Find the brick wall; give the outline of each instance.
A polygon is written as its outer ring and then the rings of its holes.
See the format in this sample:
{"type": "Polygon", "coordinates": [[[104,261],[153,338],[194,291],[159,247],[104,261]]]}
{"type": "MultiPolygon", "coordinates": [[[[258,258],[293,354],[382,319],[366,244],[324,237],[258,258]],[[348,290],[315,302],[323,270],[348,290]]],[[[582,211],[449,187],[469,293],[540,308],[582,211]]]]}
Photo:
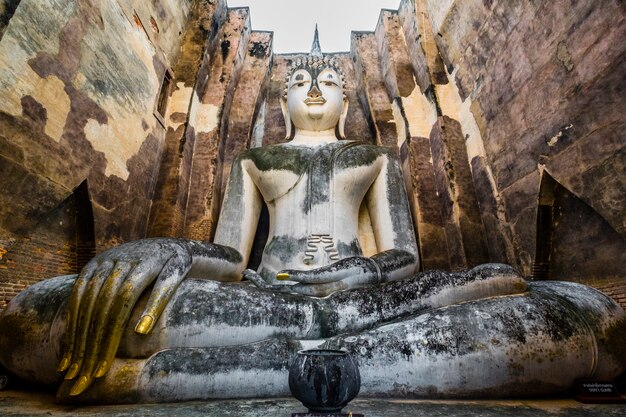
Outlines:
{"type": "Polygon", "coordinates": [[[86,192],[86,182],[73,193],[73,194],[41,220],[33,230],[9,247],[0,249],[0,310],[4,309],[9,301],[18,293],[27,287],[44,279],[61,275],[77,273],[95,254],[95,245],[93,237],[93,218],[86,192]]]}

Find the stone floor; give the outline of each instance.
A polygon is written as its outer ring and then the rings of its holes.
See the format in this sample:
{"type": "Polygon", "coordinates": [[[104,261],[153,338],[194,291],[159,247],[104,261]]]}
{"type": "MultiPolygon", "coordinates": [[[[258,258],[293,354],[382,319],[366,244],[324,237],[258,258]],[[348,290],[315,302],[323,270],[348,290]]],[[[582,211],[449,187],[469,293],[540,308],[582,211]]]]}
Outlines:
{"type": "MultiPolygon", "coordinates": [[[[160,404],[74,407],[55,405],[52,394],[10,390],[0,392],[0,416],[91,417],[118,417],[127,416],[174,417],[178,416],[193,417],[264,417],[289,417],[292,412],[305,412],[304,407],[293,398],[246,400],[231,400],[160,404]]],[[[356,399],[343,412],[353,411],[368,417],[417,417],[470,416],[503,417],[510,416],[523,417],[548,416],[603,417],[626,416],[626,404],[606,405],[596,405],[582,404],[570,399],[478,401],[391,400],[383,399],[356,399]]]]}

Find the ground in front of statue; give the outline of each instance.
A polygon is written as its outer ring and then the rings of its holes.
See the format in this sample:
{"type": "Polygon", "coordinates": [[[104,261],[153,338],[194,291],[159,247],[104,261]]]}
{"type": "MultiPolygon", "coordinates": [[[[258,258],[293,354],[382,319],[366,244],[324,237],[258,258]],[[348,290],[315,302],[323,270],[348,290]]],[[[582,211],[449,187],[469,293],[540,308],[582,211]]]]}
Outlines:
{"type": "MultiPolygon", "coordinates": [[[[0,416],[90,417],[148,416],[153,417],[221,417],[226,415],[241,417],[289,417],[293,413],[302,413],[307,411],[295,398],[225,400],[178,403],[96,406],[63,406],[54,404],[54,394],[46,392],[30,392],[9,390],[0,392],[0,416]]],[[[366,417],[448,417],[452,416],[511,417],[542,417],[548,415],[552,417],[570,416],[591,417],[622,417],[626,415],[626,409],[623,404],[582,404],[568,397],[561,398],[514,400],[412,400],[356,398],[344,409],[342,413],[362,414],[366,417]]]]}

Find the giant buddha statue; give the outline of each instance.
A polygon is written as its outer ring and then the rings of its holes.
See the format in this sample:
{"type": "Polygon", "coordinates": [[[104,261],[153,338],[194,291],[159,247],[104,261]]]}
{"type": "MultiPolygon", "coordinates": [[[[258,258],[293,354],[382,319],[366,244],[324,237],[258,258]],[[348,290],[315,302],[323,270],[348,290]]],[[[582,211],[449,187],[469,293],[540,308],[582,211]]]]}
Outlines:
{"type": "Polygon", "coordinates": [[[360,366],[363,395],[393,397],[497,397],[547,394],[567,389],[577,378],[612,379],[626,368],[625,316],[621,308],[604,294],[579,284],[559,282],[527,282],[508,265],[488,264],[463,272],[419,271],[418,251],[399,162],[394,150],[344,138],[344,126],[348,105],[343,89],[343,76],[335,61],[315,50],[308,57],[295,61],[289,69],[283,108],[289,142],[245,151],[234,161],[213,243],[170,238],[147,239],[124,244],[99,254],[76,276],[63,276],[38,282],[14,298],[0,317],[0,362],[11,372],[27,380],[58,385],[58,402],[96,403],[159,402],[197,399],[288,396],[287,368],[295,353],[302,348],[321,347],[349,350],[360,366]],[[263,201],[270,215],[269,236],[257,271],[246,270],[263,201]],[[359,241],[359,209],[364,204],[369,212],[377,253],[365,257],[359,241]]]}

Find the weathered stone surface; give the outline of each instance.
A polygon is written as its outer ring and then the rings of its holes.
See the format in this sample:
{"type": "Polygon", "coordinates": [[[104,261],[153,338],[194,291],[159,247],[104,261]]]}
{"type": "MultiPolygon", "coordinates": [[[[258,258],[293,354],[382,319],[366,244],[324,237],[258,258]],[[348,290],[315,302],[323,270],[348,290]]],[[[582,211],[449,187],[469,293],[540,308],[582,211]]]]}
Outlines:
{"type": "Polygon", "coordinates": [[[587,284],[591,282],[598,283],[603,279],[608,280],[612,278],[621,276],[626,269],[626,240],[590,207],[568,191],[565,187],[558,186],[555,192],[553,211],[550,265],[549,277],[556,280],[565,279],[587,284]]]}
{"type": "Polygon", "coordinates": [[[239,79],[251,30],[249,13],[247,7],[237,9],[229,9],[227,19],[221,28],[217,38],[218,44],[214,50],[210,50],[211,55],[206,68],[200,71],[192,99],[190,113],[190,126],[194,130],[187,130],[195,135],[192,166],[190,176],[189,191],[185,216],[185,237],[196,239],[211,239],[219,211],[221,175],[220,142],[230,111],[235,87],[239,79]]]}
{"type": "Polygon", "coordinates": [[[221,141],[220,158],[222,162],[221,173],[222,178],[220,195],[223,195],[230,172],[233,159],[241,152],[251,147],[251,136],[255,117],[265,98],[266,88],[270,75],[269,71],[272,59],[272,32],[252,32],[249,38],[240,77],[235,90],[231,109],[226,122],[224,134],[221,141]]]}
{"type": "MultiPolygon", "coordinates": [[[[358,397],[349,405],[348,410],[371,417],[519,417],[543,417],[548,413],[556,417],[578,416],[593,417],[621,417],[623,413],[623,404],[583,404],[568,398],[551,399],[481,400],[411,400],[362,398],[358,397]]],[[[257,417],[261,415],[285,417],[295,412],[305,413],[307,411],[297,399],[291,398],[229,400],[181,403],[97,406],[80,406],[80,412],[83,417],[116,417],[122,414],[130,414],[139,416],[148,415],[155,417],[222,417],[229,414],[244,417],[257,417]]],[[[0,393],[0,411],[3,415],[13,417],[21,416],[70,417],[76,415],[76,407],[55,404],[53,395],[44,392],[28,393],[19,388],[0,393]]]]}
{"type": "Polygon", "coordinates": [[[285,142],[285,138],[286,130],[280,102],[285,93],[287,69],[291,62],[294,58],[281,55],[274,55],[273,60],[271,74],[268,88],[267,97],[262,144],[265,146],[285,142]]]}
{"type": "Polygon", "coordinates": [[[189,178],[192,162],[192,156],[195,139],[193,129],[189,129],[189,112],[194,86],[204,59],[211,56],[210,52],[205,55],[205,51],[211,51],[216,48],[218,31],[226,19],[226,6],[224,1],[212,2],[214,3],[194,2],[190,14],[189,23],[181,42],[179,59],[174,69],[173,87],[170,89],[167,110],[165,117],[166,129],[162,156],[150,214],[148,236],[182,236],[189,188],[189,178]]]}
{"type": "Polygon", "coordinates": [[[438,197],[447,240],[451,267],[457,269],[465,268],[489,261],[484,235],[484,231],[479,211],[464,140],[460,124],[446,116],[439,118],[433,129],[430,138],[430,143],[438,197]]]}
{"type": "Polygon", "coordinates": [[[430,89],[433,83],[442,84],[448,83],[448,78],[435,41],[435,35],[433,32],[428,14],[425,0],[402,0],[399,7],[398,12],[404,31],[404,37],[408,50],[409,57],[416,77],[416,81],[420,87],[421,91],[424,93],[430,89]]]}
{"type": "MultiPolygon", "coordinates": [[[[177,61],[179,42],[179,33],[186,24],[189,8],[189,1],[164,1],[135,5],[125,1],[57,2],[42,3],[28,0],[0,3],[0,92],[1,154],[5,191],[0,197],[0,206],[6,211],[0,222],[0,246],[8,259],[21,254],[26,246],[49,253],[51,247],[72,248],[75,240],[73,217],[64,220],[44,235],[34,231],[44,224],[81,183],[87,180],[87,204],[93,204],[90,227],[95,234],[95,244],[99,251],[115,244],[145,236],[147,220],[164,133],[153,113],[166,63],[177,61]],[[28,238],[35,235],[42,236],[41,240],[28,238]]],[[[10,286],[35,266],[36,256],[24,257],[12,270],[13,278],[4,277],[2,285],[10,286]]],[[[58,260],[57,265],[65,272],[77,272],[81,264],[58,260]]],[[[44,276],[32,274],[29,283],[44,276]]]]}
{"type": "Polygon", "coordinates": [[[444,227],[436,185],[429,138],[414,137],[407,140],[401,149],[401,155],[405,161],[404,174],[411,179],[407,182],[410,186],[409,201],[411,205],[413,217],[416,228],[421,261],[423,270],[436,269],[449,269],[450,265],[444,227]]]}
{"type": "Polygon", "coordinates": [[[539,170],[546,168],[551,175],[607,221],[616,232],[624,235],[623,164],[623,126],[624,64],[625,9],[615,2],[580,2],[560,1],[538,5],[506,2],[452,1],[445,2],[427,1],[428,13],[443,60],[450,67],[456,68],[455,79],[461,98],[470,100],[484,143],[485,155],[473,164],[484,224],[489,231],[489,247],[492,254],[498,246],[507,248],[507,258],[529,274],[533,255],[539,170]],[[479,177],[493,171],[495,188],[479,177]],[[492,201],[500,202],[502,207],[488,214],[492,201]],[[611,27],[606,31],[599,31],[598,27],[611,27]]]}
{"type": "Polygon", "coordinates": [[[404,37],[404,31],[401,25],[397,12],[388,10],[383,10],[380,14],[378,23],[376,28],[375,35],[377,41],[383,79],[387,89],[391,97],[407,97],[412,93],[416,86],[412,67],[410,62],[406,43],[404,37]]]}
{"type": "Polygon", "coordinates": [[[375,34],[366,32],[352,32],[351,55],[355,63],[355,69],[358,78],[359,102],[363,108],[368,109],[376,134],[376,144],[394,147],[398,147],[398,137],[396,124],[391,106],[390,94],[386,89],[381,69],[380,58],[377,53],[377,46],[375,34]]]}
{"type": "Polygon", "coordinates": [[[500,192],[505,202],[506,218],[512,229],[513,233],[512,239],[515,250],[516,257],[514,265],[518,268],[523,275],[527,276],[531,275],[536,243],[537,204],[539,192],[540,181],[540,177],[539,173],[535,171],[500,192]]]}
{"type": "Polygon", "coordinates": [[[477,156],[472,159],[471,163],[473,182],[475,189],[483,225],[485,229],[485,234],[490,262],[513,263],[515,258],[515,251],[512,242],[512,237],[510,227],[506,220],[504,210],[501,199],[492,181],[492,176],[485,158],[481,156],[477,156]]]}

